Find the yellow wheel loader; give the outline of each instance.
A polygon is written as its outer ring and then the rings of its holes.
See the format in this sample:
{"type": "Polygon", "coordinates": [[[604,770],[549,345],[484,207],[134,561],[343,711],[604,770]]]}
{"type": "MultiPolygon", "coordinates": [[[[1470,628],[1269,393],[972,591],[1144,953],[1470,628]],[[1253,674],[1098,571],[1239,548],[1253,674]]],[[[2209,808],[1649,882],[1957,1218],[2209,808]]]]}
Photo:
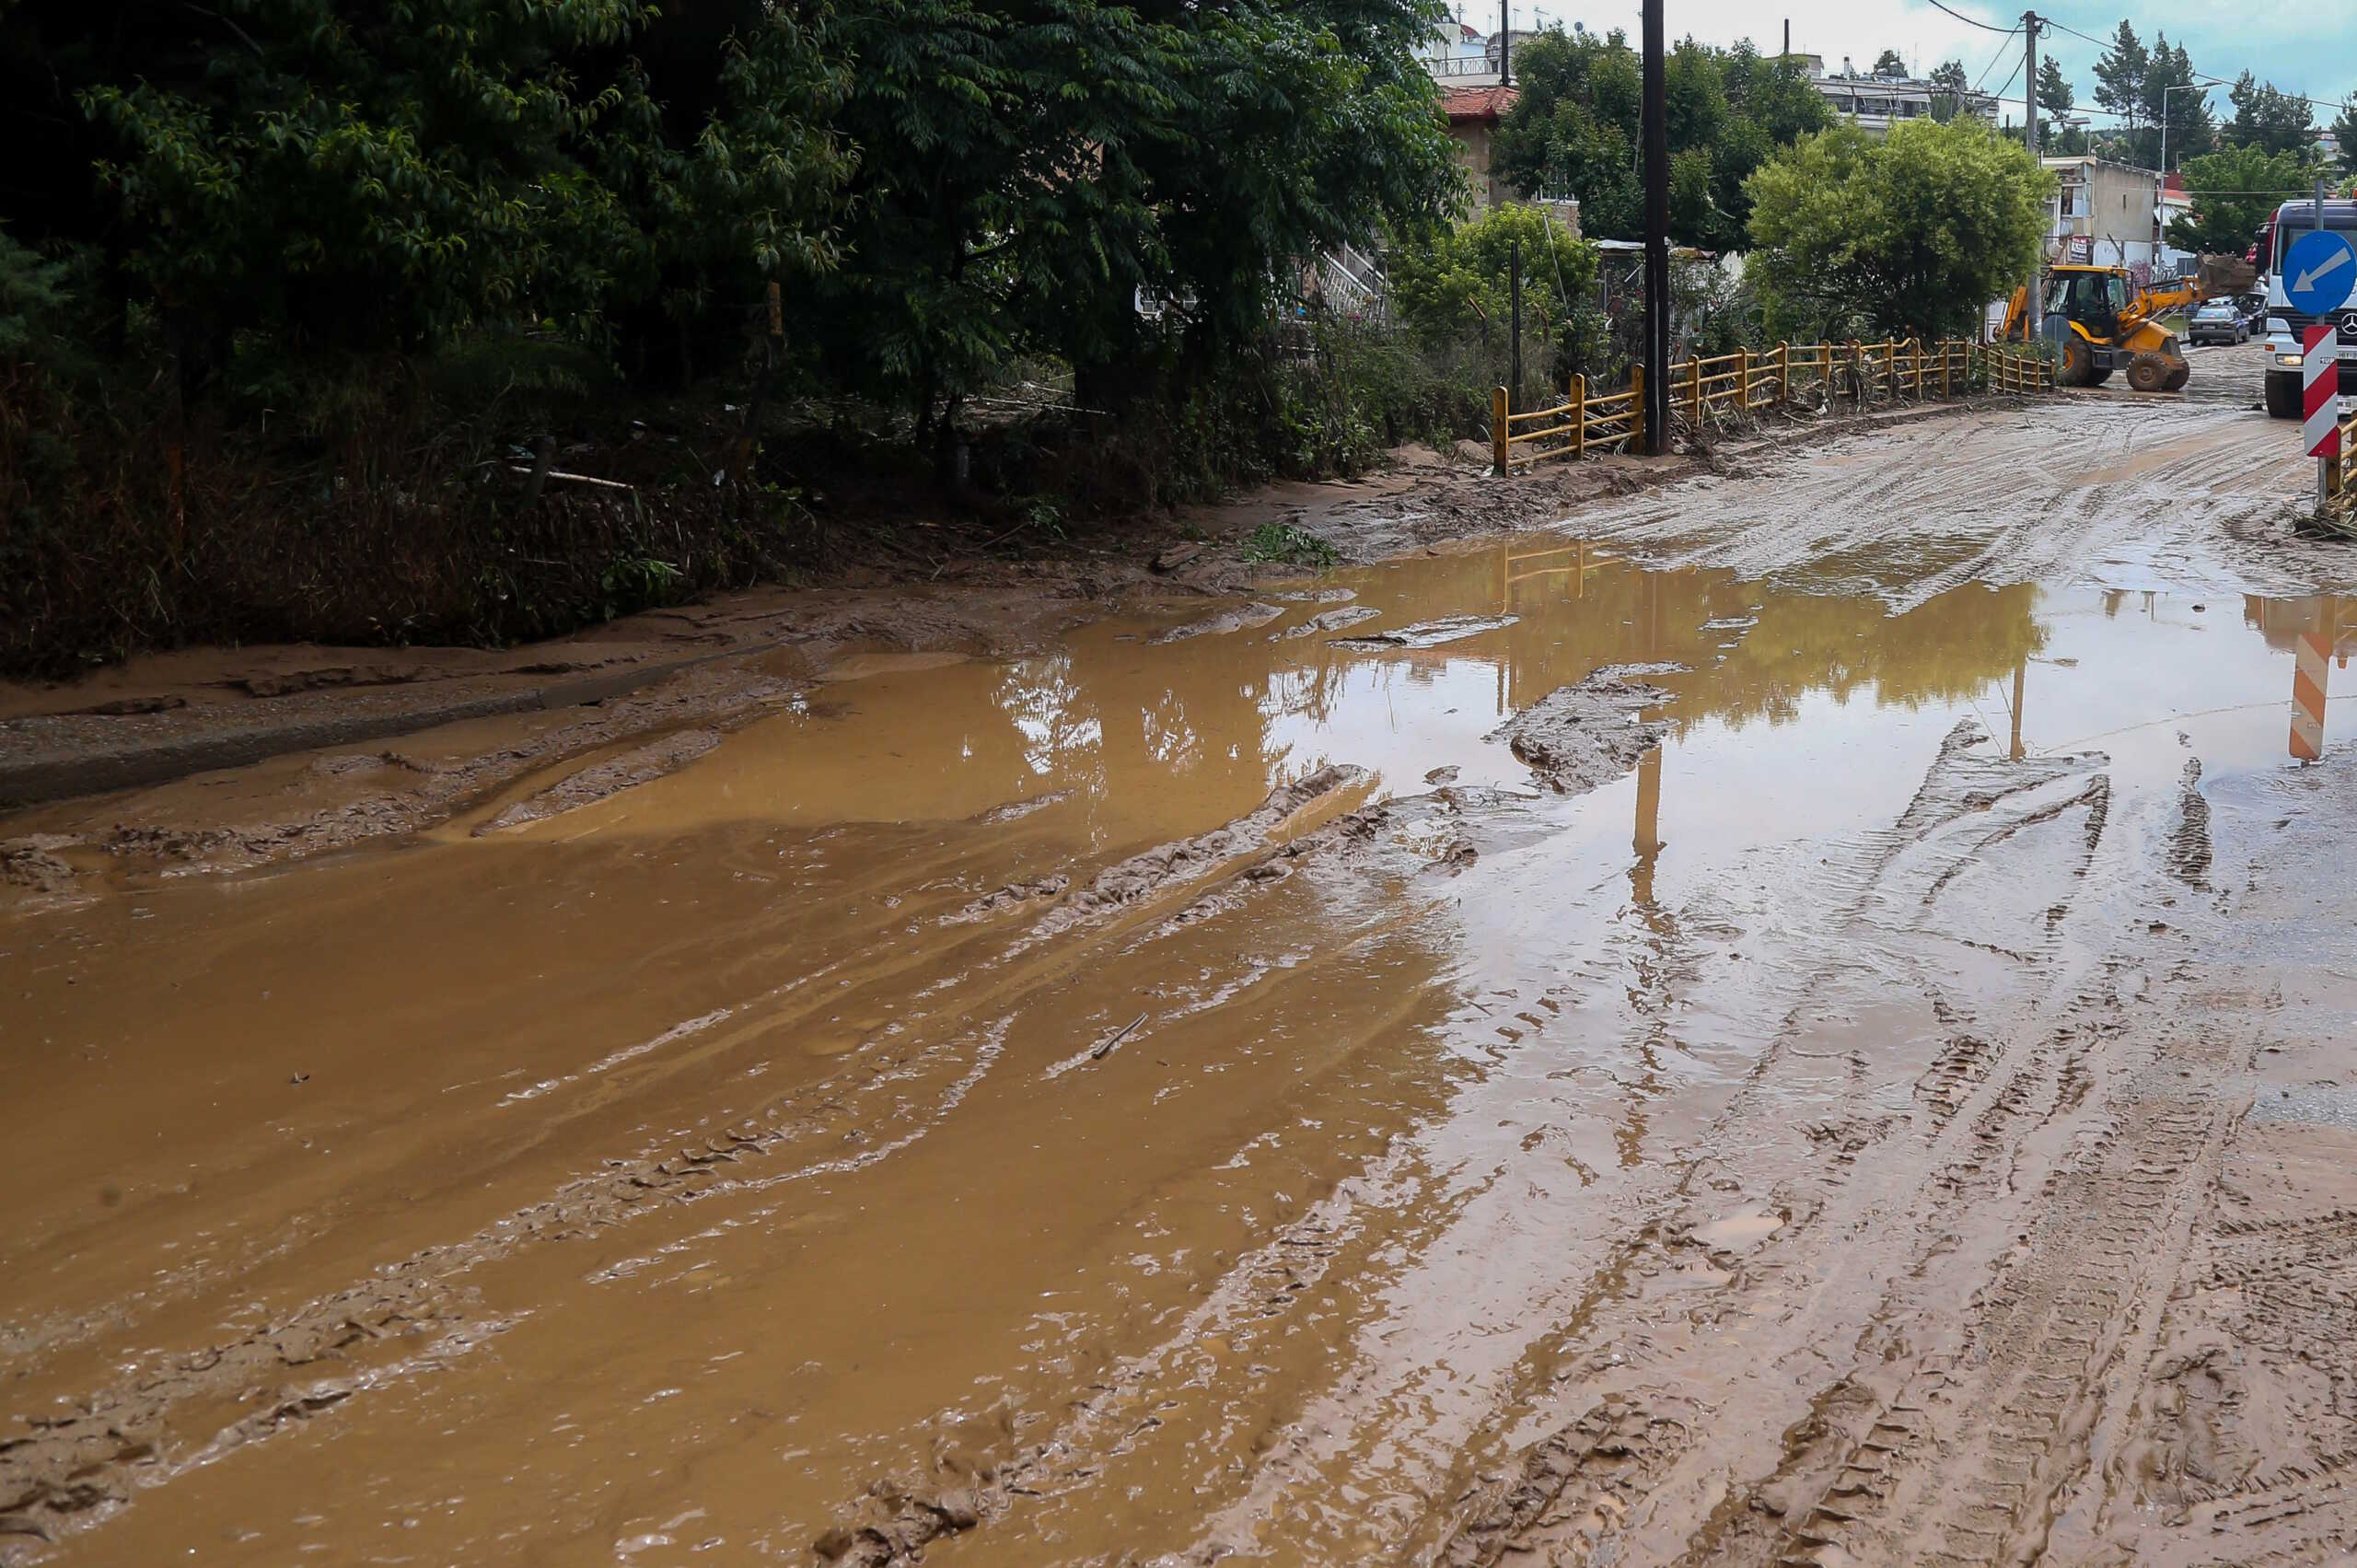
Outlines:
{"type": "MultiPolygon", "coordinates": [[[[2056,384],[2081,387],[2098,385],[2124,368],[2129,387],[2139,392],[2177,391],[2186,386],[2190,369],[2176,335],[2164,330],[2156,319],[2167,311],[2219,296],[2246,293],[2255,283],[2255,271],[2247,262],[2232,256],[2203,256],[2196,278],[2138,291],[2125,268],[2056,263],[2048,270],[2043,298],[2042,336],[2056,347],[2056,384]]],[[[2026,287],[2015,289],[1997,341],[2025,343],[2028,340],[2026,287]]]]}

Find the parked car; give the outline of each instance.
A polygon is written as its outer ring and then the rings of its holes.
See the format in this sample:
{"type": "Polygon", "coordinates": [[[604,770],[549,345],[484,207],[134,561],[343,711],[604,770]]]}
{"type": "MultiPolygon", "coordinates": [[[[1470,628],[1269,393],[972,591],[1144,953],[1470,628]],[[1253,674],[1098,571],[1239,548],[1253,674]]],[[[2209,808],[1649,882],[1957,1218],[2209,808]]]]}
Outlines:
{"type": "Polygon", "coordinates": [[[2250,316],[2239,299],[2220,298],[2206,301],[2196,308],[2189,319],[2187,335],[2190,343],[2236,345],[2248,342],[2252,331],[2250,316]]]}
{"type": "Polygon", "coordinates": [[[2266,279],[2261,278],[2259,290],[2239,296],[2237,303],[2243,314],[2249,334],[2254,337],[2264,335],[2267,307],[2266,279]]]}

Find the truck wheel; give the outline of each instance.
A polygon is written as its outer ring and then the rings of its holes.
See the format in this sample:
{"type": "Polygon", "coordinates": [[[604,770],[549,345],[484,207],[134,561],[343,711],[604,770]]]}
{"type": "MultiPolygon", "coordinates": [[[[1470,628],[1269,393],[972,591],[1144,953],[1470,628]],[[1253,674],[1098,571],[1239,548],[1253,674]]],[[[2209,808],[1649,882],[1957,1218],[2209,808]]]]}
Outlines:
{"type": "Polygon", "coordinates": [[[2130,388],[2139,393],[2158,393],[2165,389],[2175,367],[2167,358],[2156,353],[2146,352],[2136,354],[2128,367],[2127,377],[2130,388]]]}
{"type": "Polygon", "coordinates": [[[2074,337],[2065,342],[2061,360],[2055,370],[2053,380],[2057,385],[2070,387],[2092,386],[2096,383],[2092,347],[2084,341],[2074,337]]]}
{"type": "Polygon", "coordinates": [[[2302,387],[2299,377],[2270,372],[2265,378],[2265,400],[2267,411],[2270,417],[2280,419],[2299,419],[2302,415],[2302,387]]]}
{"type": "Polygon", "coordinates": [[[2189,380],[2190,369],[2189,364],[2180,361],[2164,384],[2163,390],[2172,392],[2181,391],[2189,380]]]}
{"type": "Polygon", "coordinates": [[[2107,382],[2115,372],[2109,366],[2101,368],[2091,370],[2088,374],[2087,386],[2100,386],[2107,382]]]}

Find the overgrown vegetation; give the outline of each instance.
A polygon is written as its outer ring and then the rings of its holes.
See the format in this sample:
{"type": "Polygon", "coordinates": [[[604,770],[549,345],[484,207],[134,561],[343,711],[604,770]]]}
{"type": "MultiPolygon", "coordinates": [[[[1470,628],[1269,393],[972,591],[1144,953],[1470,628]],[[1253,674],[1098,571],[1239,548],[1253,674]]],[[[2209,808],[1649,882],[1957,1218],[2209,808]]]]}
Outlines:
{"type": "Polygon", "coordinates": [[[810,509],[776,504],[805,459],[890,470],[904,453],[971,505],[1009,507],[1039,486],[981,494],[966,479],[994,431],[973,401],[1031,362],[1068,366],[1096,481],[1135,501],[1273,465],[1319,470],[1362,464],[1398,424],[1447,425],[1449,400],[1319,325],[1307,346],[1271,336],[1280,308],[1325,250],[1429,227],[1459,201],[1462,182],[1415,50],[1431,17],[1422,0],[1237,0],[1214,7],[1131,7],[1085,0],[877,0],[658,7],[640,0],[236,0],[169,9],[19,0],[0,10],[0,122],[13,157],[0,222],[0,664],[58,669],[145,643],[217,634],[521,635],[819,557],[829,543],[810,509]],[[1301,350],[1382,383],[1370,401],[1312,387],[1291,368],[1301,350]],[[590,457],[604,487],[569,477],[567,453],[590,457]]]}
{"type": "Polygon", "coordinates": [[[1754,251],[1748,273],[1794,339],[1841,336],[1860,325],[1875,336],[1970,336],[1989,299],[2001,296],[2035,264],[2053,178],[2015,145],[1979,120],[1963,117],[1944,124],[1925,120],[1900,123],[1878,140],[1848,124],[1803,139],[1759,170],[1750,180],[1754,251]]]}
{"type": "MultiPolygon", "coordinates": [[[[1514,60],[1521,95],[1500,128],[1492,167],[1526,195],[1576,195],[1585,233],[1598,238],[1642,238],[1642,160],[1638,157],[1642,75],[1639,58],[1618,29],[1603,36],[1550,31],[1518,48],[1514,60]]],[[[1751,200],[1745,182],[1775,150],[1834,122],[1831,110],[1795,59],[1765,59],[1747,42],[1726,51],[1687,40],[1676,46],[1666,62],[1666,121],[1671,161],[1671,237],[1675,243],[1715,250],[1744,249],[1751,200]]]]}

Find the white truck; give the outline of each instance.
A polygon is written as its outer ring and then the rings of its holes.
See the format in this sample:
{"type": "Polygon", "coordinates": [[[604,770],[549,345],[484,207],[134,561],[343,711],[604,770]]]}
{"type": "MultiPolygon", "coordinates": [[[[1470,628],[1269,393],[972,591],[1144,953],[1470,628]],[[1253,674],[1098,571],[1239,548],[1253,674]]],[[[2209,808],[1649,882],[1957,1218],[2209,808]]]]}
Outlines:
{"type": "MultiPolygon", "coordinates": [[[[2284,267],[2285,257],[2304,235],[2320,228],[2349,235],[2352,250],[2357,251],[2357,199],[2328,198],[2320,202],[2304,199],[2282,203],[2261,238],[2257,263],[2268,276],[2265,399],[2268,412],[2275,418],[2301,418],[2305,330],[2325,319],[2337,328],[2332,348],[2338,358],[2338,391],[2343,399],[2357,397],[2357,275],[2351,276],[2352,287],[2341,303],[2322,312],[2305,311],[2294,300],[2314,300],[2317,280],[2284,267]]],[[[2357,274],[2357,254],[2335,268],[2357,274]]]]}

